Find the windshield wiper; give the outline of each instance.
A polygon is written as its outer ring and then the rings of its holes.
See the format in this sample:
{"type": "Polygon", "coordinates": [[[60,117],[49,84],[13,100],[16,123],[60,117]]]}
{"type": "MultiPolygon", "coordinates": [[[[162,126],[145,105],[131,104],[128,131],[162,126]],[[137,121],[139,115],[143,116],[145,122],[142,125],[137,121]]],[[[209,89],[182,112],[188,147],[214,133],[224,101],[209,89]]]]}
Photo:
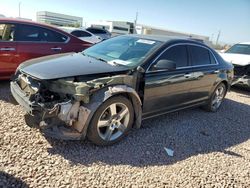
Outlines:
{"type": "Polygon", "coordinates": [[[85,56],[90,57],[100,61],[102,61],[106,63],[109,63],[107,61],[101,58],[93,56],[83,53],[81,53],[85,56]]]}

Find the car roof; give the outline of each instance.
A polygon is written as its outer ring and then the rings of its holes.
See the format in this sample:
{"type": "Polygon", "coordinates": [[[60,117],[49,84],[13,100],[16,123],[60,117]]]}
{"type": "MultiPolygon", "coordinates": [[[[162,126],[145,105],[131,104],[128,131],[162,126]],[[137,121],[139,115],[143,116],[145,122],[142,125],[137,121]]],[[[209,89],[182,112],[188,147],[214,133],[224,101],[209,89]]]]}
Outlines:
{"type": "Polygon", "coordinates": [[[84,31],[88,32],[88,33],[90,32],[83,28],[69,27],[61,26],[59,27],[58,28],[63,30],[67,32],[78,31],[76,30],[84,31]]]}
{"type": "Polygon", "coordinates": [[[240,42],[242,43],[238,43],[241,44],[250,45],[250,42],[240,42]]]}
{"type": "Polygon", "coordinates": [[[174,36],[158,35],[144,35],[134,34],[130,34],[127,36],[132,36],[145,39],[159,41],[165,43],[171,41],[175,41],[190,42],[199,44],[203,44],[204,46],[204,43],[200,40],[195,38],[178,36],[174,36]]]}

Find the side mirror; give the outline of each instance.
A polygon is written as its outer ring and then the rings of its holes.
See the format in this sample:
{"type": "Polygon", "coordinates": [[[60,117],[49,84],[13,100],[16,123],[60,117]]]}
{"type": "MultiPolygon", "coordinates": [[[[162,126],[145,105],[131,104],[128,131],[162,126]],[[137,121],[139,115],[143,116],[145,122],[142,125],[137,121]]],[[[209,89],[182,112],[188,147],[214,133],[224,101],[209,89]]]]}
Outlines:
{"type": "Polygon", "coordinates": [[[154,66],[154,70],[175,70],[176,68],[176,64],[175,62],[170,60],[162,59],[163,60],[159,60],[154,66]]]}

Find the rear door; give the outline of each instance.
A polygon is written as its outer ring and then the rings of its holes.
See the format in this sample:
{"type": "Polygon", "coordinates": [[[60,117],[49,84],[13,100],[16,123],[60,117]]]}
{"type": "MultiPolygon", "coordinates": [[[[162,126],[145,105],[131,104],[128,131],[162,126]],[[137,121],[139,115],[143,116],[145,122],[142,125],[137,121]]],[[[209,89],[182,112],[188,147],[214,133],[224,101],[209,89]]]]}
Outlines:
{"type": "Polygon", "coordinates": [[[183,107],[188,105],[192,99],[189,92],[192,87],[190,83],[191,79],[192,68],[189,64],[189,61],[187,49],[186,45],[176,45],[166,49],[166,51],[158,58],[154,61],[156,62],[162,59],[176,62],[177,69],[171,71],[165,70],[158,70],[154,71],[152,68],[154,64],[154,62],[149,69],[145,74],[145,80],[144,103],[143,112],[145,117],[151,116],[155,114],[164,113],[164,112],[183,107]]]}
{"type": "Polygon", "coordinates": [[[43,56],[61,53],[68,52],[69,52],[69,48],[67,44],[69,37],[60,33],[42,27],[25,24],[18,24],[17,30],[16,39],[18,42],[18,47],[17,45],[19,57],[19,63],[21,63],[26,60],[43,56]]]}
{"type": "Polygon", "coordinates": [[[209,95],[218,76],[219,72],[218,64],[211,50],[205,47],[197,45],[192,44],[194,45],[189,44],[188,47],[189,54],[191,58],[191,64],[193,68],[192,73],[193,80],[189,83],[192,85],[192,89],[190,91],[193,103],[194,102],[199,102],[208,99],[209,95]]]}
{"type": "Polygon", "coordinates": [[[0,23],[0,78],[9,78],[11,74],[13,74],[16,68],[18,63],[17,50],[17,44],[15,40],[15,32],[16,28],[15,24],[9,23],[0,23]]]}

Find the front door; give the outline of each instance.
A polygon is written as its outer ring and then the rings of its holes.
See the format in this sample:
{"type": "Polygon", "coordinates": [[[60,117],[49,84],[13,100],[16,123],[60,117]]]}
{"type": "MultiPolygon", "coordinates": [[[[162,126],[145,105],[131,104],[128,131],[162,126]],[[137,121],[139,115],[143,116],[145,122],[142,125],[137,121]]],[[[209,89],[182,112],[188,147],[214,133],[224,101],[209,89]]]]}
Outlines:
{"type": "Polygon", "coordinates": [[[192,79],[192,69],[189,65],[189,61],[187,53],[187,49],[186,45],[176,45],[167,49],[155,62],[156,62],[162,59],[172,61],[176,63],[176,69],[171,71],[167,70],[153,70],[154,63],[145,74],[145,81],[144,102],[143,111],[144,117],[153,116],[154,114],[158,114],[178,108],[184,107],[190,103],[191,99],[189,92],[192,87],[190,83],[192,79]]]}

